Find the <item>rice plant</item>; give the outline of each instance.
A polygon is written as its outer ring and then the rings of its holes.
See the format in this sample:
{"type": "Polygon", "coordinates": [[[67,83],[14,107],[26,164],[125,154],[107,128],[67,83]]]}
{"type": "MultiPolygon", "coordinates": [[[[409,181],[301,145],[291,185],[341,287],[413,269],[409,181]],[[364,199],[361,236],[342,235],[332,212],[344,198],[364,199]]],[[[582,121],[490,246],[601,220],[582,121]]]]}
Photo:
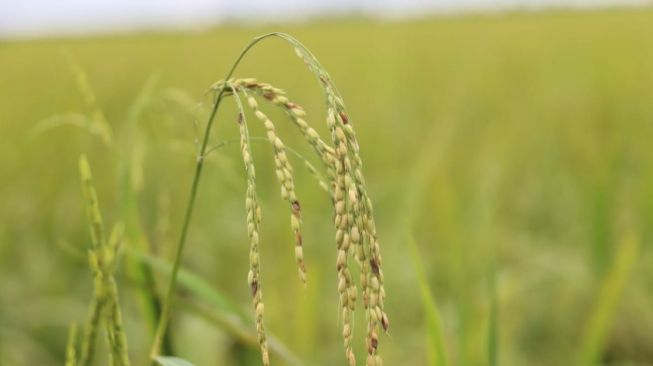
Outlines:
{"type": "MultiPolygon", "coordinates": [[[[334,216],[337,283],[345,360],[351,366],[358,364],[353,347],[354,311],[360,298],[367,324],[365,365],[383,365],[379,350],[379,334],[389,330],[389,320],[384,308],[385,293],[381,254],[372,205],[363,175],[360,149],[352,121],[342,98],[330,76],[309,50],[291,36],[281,33],[271,33],[253,39],[239,55],[224,79],[212,85],[209,91],[213,97],[212,109],[205,127],[198,154],[190,194],[167,290],[150,353],[151,362],[163,365],[179,365],[186,361],[162,355],[162,346],[167,330],[190,223],[206,156],[221,145],[211,146],[210,135],[220,105],[228,98],[235,102],[238,112],[234,118],[239,130],[241,153],[246,175],[246,226],[250,245],[248,282],[251,292],[255,317],[256,333],[263,365],[270,365],[270,347],[264,323],[263,280],[261,276],[260,239],[261,211],[257,196],[256,167],[250,147],[253,140],[248,131],[247,107],[265,127],[268,141],[273,151],[275,169],[281,197],[288,205],[290,213],[290,228],[294,237],[294,251],[300,280],[306,285],[310,283],[304,259],[301,204],[295,188],[294,170],[287,153],[295,154],[277,133],[274,122],[259,108],[259,101],[267,102],[282,110],[299,130],[318,157],[326,172],[325,178],[303,157],[303,162],[332,201],[334,216]],[[290,44],[319,82],[323,91],[327,110],[325,121],[331,136],[327,141],[306,121],[304,109],[289,99],[283,90],[252,78],[234,78],[234,72],[244,57],[258,42],[271,37],[281,38],[290,44]],[[360,278],[356,282],[350,269],[352,262],[359,266],[360,278]]],[[[90,167],[84,157],[80,163],[83,191],[85,195],[93,245],[89,255],[95,283],[95,293],[82,339],[80,356],[77,358],[77,336],[75,326],[71,327],[67,356],[67,365],[90,365],[94,356],[96,335],[104,328],[111,365],[128,366],[127,342],[121,319],[117,288],[113,277],[122,227],[116,225],[109,240],[105,237],[97,198],[90,176],[90,167]]]]}
{"type": "Polygon", "coordinates": [[[82,189],[85,199],[87,216],[91,237],[92,248],[88,250],[89,265],[93,273],[94,295],[88,311],[88,317],[81,342],[79,359],[76,355],[76,326],[71,326],[67,351],[66,365],[75,365],[86,366],[92,364],[95,353],[96,340],[98,333],[103,332],[106,340],[111,365],[129,366],[127,339],[123,327],[117,285],[113,274],[115,270],[118,250],[122,240],[123,230],[122,224],[115,224],[108,238],[105,234],[97,194],[94,187],[89,163],[86,158],[81,156],[79,166],[82,189]]]}

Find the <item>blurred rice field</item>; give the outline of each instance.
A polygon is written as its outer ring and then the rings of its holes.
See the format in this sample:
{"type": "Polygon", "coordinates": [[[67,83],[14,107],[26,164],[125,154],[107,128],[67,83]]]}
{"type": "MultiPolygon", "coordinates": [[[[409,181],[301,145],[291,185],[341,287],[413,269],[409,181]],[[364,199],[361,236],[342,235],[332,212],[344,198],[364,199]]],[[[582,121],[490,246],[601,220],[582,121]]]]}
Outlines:
{"type": "MultiPolygon", "coordinates": [[[[62,365],[68,324],[84,320],[93,282],[82,253],[89,245],[77,172],[77,158],[83,153],[89,156],[106,222],[124,221],[135,238],[157,257],[170,263],[181,225],[195,160],[195,118],[202,127],[200,102],[211,103],[203,91],[222,77],[248,39],[276,29],[295,35],[316,54],[342,91],[358,133],[368,184],[375,206],[384,259],[390,335],[381,337],[380,351],[388,365],[653,365],[653,13],[652,9],[451,17],[401,23],[380,23],[359,19],[261,27],[224,26],[203,34],[156,34],[52,40],[0,41],[0,365],[62,365]],[[75,64],[85,71],[97,105],[111,128],[111,142],[72,125],[38,129],[51,116],[74,113],[96,113],[70,67],[75,64]]],[[[235,331],[224,324],[230,315],[215,302],[216,293],[248,316],[251,310],[247,279],[248,245],[245,224],[245,176],[236,143],[215,151],[207,161],[183,267],[211,289],[180,286],[171,331],[175,353],[198,365],[259,365],[258,348],[235,334],[252,332],[253,322],[243,322],[235,331]]],[[[306,291],[297,279],[286,204],[279,199],[269,147],[260,141],[254,147],[263,212],[261,257],[268,329],[305,365],[345,364],[338,320],[334,236],[328,199],[297,161],[297,190],[302,202],[308,283],[306,291]]],[[[253,51],[236,74],[278,85],[308,111],[308,120],[325,133],[323,97],[316,81],[285,43],[271,39],[253,51]]],[[[129,273],[125,259],[118,272],[124,313],[134,364],[145,365],[152,334],[138,299],[142,287],[129,273]]],[[[238,137],[233,104],[220,113],[212,144],[238,137]]],[[[286,143],[312,159],[310,148],[291,126],[270,110],[286,143]]],[[[356,316],[359,359],[363,356],[364,315],[356,316]]],[[[264,136],[264,129],[251,119],[251,135],[264,136]]],[[[167,277],[159,271],[155,282],[162,288],[167,277]]],[[[286,359],[273,358],[273,364],[286,364],[286,359]]]]}

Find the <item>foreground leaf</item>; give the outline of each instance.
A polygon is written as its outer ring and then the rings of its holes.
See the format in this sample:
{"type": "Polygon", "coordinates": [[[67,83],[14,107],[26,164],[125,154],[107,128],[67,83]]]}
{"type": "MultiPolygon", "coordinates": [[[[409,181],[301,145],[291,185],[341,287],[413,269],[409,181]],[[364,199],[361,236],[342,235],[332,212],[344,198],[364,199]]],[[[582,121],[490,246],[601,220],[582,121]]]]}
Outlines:
{"type": "Polygon", "coordinates": [[[155,358],[155,360],[160,366],[194,366],[194,364],[180,358],[168,356],[159,356],[155,358]]]}
{"type": "MultiPolygon", "coordinates": [[[[199,298],[214,306],[214,311],[208,312],[190,303],[185,303],[190,310],[208,320],[213,324],[241,340],[253,346],[257,344],[256,337],[251,326],[253,319],[251,314],[233,302],[228,299],[228,297],[212,286],[207,281],[183,268],[179,272],[178,283],[199,298]]],[[[166,261],[130,248],[126,254],[137,257],[144,264],[150,267],[155,271],[164,275],[169,276],[172,270],[172,265],[166,261]]],[[[306,365],[294,354],[272,333],[268,333],[268,338],[271,351],[285,361],[289,365],[306,365]]]]}
{"type": "Polygon", "coordinates": [[[639,245],[639,237],[634,232],[628,232],[621,239],[613,264],[603,280],[593,308],[590,313],[589,318],[585,326],[584,333],[582,340],[580,358],[578,364],[580,366],[589,366],[598,364],[603,350],[604,344],[612,323],[621,296],[632,268],[636,262],[639,245]]]}

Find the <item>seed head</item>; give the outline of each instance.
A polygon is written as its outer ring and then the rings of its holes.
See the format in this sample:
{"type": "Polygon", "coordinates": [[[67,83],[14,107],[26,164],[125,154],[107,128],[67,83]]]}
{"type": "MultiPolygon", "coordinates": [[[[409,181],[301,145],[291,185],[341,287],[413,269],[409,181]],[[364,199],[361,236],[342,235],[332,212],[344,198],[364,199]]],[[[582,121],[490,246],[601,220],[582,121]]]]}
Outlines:
{"type": "MultiPolygon", "coordinates": [[[[353,124],[341,98],[329,75],[311,53],[291,37],[281,36],[296,46],[296,53],[319,79],[327,97],[327,111],[326,122],[331,138],[330,144],[324,141],[319,134],[304,118],[306,114],[303,108],[289,99],[282,90],[253,79],[238,79],[229,81],[230,90],[235,94],[241,92],[246,95],[248,105],[266,129],[266,134],[274,152],[275,174],[280,186],[281,195],[290,205],[290,226],[295,235],[295,254],[300,278],[304,281],[305,273],[303,246],[301,232],[301,210],[295,189],[293,170],[286,153],[288,149],[277,133],[274,124],[260,108],[255,95],[283,110],[315,151],[325,167],[329,181],[323,181],[319,178],[320,184],[331,196],[334,212],[333,219],[337,252],[336,264],[341,312],[342,330],[346,358],[350,366],[357,364],[352,347],[353,326],[352,322],[358,291],[349,269],[348,258],[353,257],[360,267],[360,283],[367,328],[366,342],[368,350],[366,365],[383,365],[378,352],[378,332],[380,328],[387,332],[389,325],[388,317],[383,308],[385,293],[380,248],[378,242],[371,200],[368,194],[362,171],[362,162],[359,152],[359,146],[353,124]]],[[[258,224],[260,220],[260,208],[255,200],[254,183],[248,190],[248,231],[253,250],[250,256],[250,271],[248,278],[252,290],[257,318],[257,327],[264,363],[269,363],[262,320],[263,308],[259,277],[258,238],[258,224]]],[[[243,156],[248,174],[248,181],[254,180],[254,169],[249,148],[243,148],[243,156]]],[[[318,178],[320,174],[308,161],[303,160],[310,172],[318,178]]],[[[247,139],[241,136],[241,144],[247,139]]]]}

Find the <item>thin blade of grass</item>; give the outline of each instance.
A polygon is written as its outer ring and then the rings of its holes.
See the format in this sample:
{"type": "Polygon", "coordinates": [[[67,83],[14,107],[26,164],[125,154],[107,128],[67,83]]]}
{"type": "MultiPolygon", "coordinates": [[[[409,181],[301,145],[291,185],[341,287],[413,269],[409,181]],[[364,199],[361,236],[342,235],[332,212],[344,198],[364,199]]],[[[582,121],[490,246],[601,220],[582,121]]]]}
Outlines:
{"type": "MultiPolygon", "coordinates": [[[[220,310],[229,313],[238,315],[242,319],[249,319],[248,313],[232,302],[224,295],[200,277],[184,269],[180,269],[179,276],[179,282],[188,290],[199,297],[215,306],[220,310]]],[[[163,260],[147,254],[130,249],[127,254],[134,256],[144,264],[156,271],[167,276],[170,275],[172,268],[171,264],[163,260]]]]}
{"type": "MultiPolygon", "coordinates": [[[[120,134],[119,142],[125,145],[121,149],[127,152],[119,162],[120,182],[121,211],[126,223],[126,238],[128,244],[144,252],[151,253],[151,246],[142,223],[139,202],[139,195],[144,185],[144,163],[146,148],[146,142],[140,123],[143,115],[154,99],[157,76],[150,76],[147,80],[129,109],[124,127],[120,134]]],[[[129,277],[139,284],[141,290],[137,292],[142,312],[153,334],[156,330],[157,321],[161,315],[161,303],[152,269],[144,265],[138,260],[134,261],[128,259],[125,267],[129,277]]],[[[162,351],[166,354],[173,354],[173,346],[170,334],[166,333],[162,341],[162,351]]]]}
{"type": "Polygon", "coordinates": [[[498,321],[499,317],[499,312],[498,308],[499,304],[497,282],[497,269],[496,246],[493,245],[493,251],[490,266],[489,280],[490,296],[490,311],[489,315],[488,338],[487,350],[488,352],[488,362],[489,366],[498,366],[498,361],[499,355],[498,351],[499,339],[498,321]]]}
{"type": "MultiPolygon", "coordinates": [[[[244,321],[237,316],[232,314],[208,311],[205,309],[190,301],[182,301],[181,307],[201,317],[208,322],[221,329],[226,331],[239,340],[258,351],[258,343],[257,336],[250,327],[246,326],[244,321]]],[[[285,361],[288,365],[297,366],[307,365],[303,362],[294,354],[276,337],[268,332],[267,337],[269,346],[272,353],[285,361]]],[[[251,319],[246,322],[252,323],[251,319]]]]}
{"type": "Polygon", "coordinates": [[[428,340],[427,347],[428,360],[430,366],[445,366],[448,364],[447,360],[446,347],[444,341],[441,319],[437,304],[431,291],[420,257],[419,251],[413,233],[406,233],[406,241],[411,254],[411,259],[419,282],[422,304],[424,309],[426,320],[426,331],[428,340]]]}
{"type": "Polygon", "coordinates": [[[627,232],[622,238],[617,249],[616,257],[612,266],[606,274],[602,283],[593,309],[585,326],[581,343],[578,366],[588,366],[600,364],[600,357],[622,292],[629,274],[636,260],[639,246],[639,238],[634,232],[627,232]]]}
{"type": "Polygon", "coordinates": [[[193,366],[195,365],[187,361],[177,357],[165,356],[159,356],[155,358],[155,360],[160,366],[193,366]]]}

